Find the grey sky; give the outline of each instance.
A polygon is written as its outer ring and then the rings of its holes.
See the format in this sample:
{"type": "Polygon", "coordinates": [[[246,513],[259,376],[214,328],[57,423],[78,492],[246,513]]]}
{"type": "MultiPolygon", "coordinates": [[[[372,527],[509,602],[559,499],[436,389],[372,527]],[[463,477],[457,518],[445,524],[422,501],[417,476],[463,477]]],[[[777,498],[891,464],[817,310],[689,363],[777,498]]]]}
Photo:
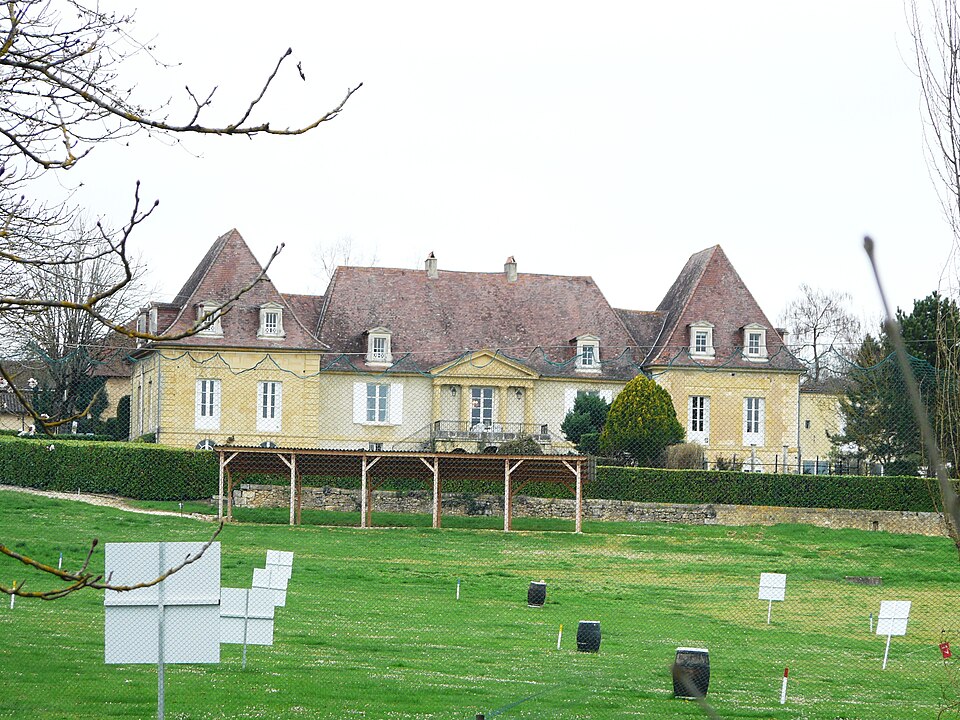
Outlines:
{"type": "Polygon", "coordinates": [[[337,104],[349,86],[365,83],[336,121],[301,138],[188,139],[183,146],[138,140],[129,147],[99,148],[84,168],[82,198],[117,219],[126,216],[136,178],[145,198],[162,200],[156,215],[138,232],[138,242],[162,295],[170,297],[215,238],[235,226],[262,260],[282,240],[287,246],[270,275],[283,291],[322,291],[311,257],[316,245],[349,236],[360,253],[376,252],[380,265],[418,268],[431,250],[444,270],[500,271],[507,256],[515,255],[521,272],[592,275],[615,307],[654,309],[690,253],[720,243],[773,322],[801,283],[852,292],[864,314],[880,315],[877,295],[862,248],[863,233],[874,235],[885,281],[896,304],[907,307],[937,287],[952,245],[924,159],[917,83],[907,65],[912,51],[902,3],[889,0],[790,3],[689,1],[684,3],[428,2],[273,3],[240,13],[236,3],[172,1],[146,4],[137,13],[141,37],[156,35],[157,57],[183,65],[161,73],[143,65],[138,90],[143,100],[182,99],[185,81],[199,93],[219,84],[213,119],[231,120],[289,45],[295,52],[260,114],[278,124],[299,124],[337,104]],[[295,63],[300,62],[308,82],[300,81],[295,63]]]}

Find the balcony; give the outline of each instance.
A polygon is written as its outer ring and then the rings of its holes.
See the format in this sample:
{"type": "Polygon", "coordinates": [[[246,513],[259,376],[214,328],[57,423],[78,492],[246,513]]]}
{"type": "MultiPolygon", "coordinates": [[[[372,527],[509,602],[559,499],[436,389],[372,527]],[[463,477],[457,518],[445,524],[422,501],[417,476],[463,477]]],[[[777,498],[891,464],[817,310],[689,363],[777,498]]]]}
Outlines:
{"type": "Polygon", "coordinates": [[[547,424],[525,423],[472,423],[468,421],[438,420],[433,423],[431,440],[454,443],[471,442],[486,446],[494,445],[531,436],[540,445],[550,445],[553,441],[547,424]]]}

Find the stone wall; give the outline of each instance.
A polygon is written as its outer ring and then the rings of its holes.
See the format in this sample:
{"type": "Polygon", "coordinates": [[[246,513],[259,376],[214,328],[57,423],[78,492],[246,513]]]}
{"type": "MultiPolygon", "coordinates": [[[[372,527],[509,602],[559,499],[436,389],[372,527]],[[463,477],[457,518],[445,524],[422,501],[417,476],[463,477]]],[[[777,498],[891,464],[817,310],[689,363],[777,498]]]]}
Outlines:
{"type": "MultiPolygon", "coordinates": [[[[589,520],[680,523],[686,524],[735,526],[795,523],[838,529],[874,530],[895,533],[940,536],[945,534],[942,518],[936,513],[829,509],[731,505],[693,505],[658,503],[642,503],[622,500],[584,499],[583,518],[589,520]]],[[[467,516],[503,516],[503,497],[498,495],[464,495],[451,493],[443,496],[442,515],[467,516]]],[[[360,491],[331,487],[302,487],[303,509],[360,511],[360,491]]],[[[373,501],[374,511],[432,514],[432,497],[429,491],[375,491],[373,501]]],[[[234,507],[289,507],[289,486],[243,484],[234,493],[234,507]]],[[[515,496],[513,517],[574,518],[574,500],[515,496]]]]}

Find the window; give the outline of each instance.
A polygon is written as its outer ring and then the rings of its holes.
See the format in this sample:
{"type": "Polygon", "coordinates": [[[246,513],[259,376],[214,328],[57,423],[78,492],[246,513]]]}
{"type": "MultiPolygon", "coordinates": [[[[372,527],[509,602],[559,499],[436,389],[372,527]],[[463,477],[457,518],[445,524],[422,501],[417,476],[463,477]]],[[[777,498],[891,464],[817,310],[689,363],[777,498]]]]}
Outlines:
{"type": "Polygon", "coordinates": [[[201,429],[218,430],[220,425],[220,406],[221,400],[220,381],[213,379],[198,379],[196,383],[195,408],[195,429],[201,429]]]}
{"type": "Polygon", "coordinates": [[[373,452],[383,452],[383,442],[368,442],[368,451],[373,452]]]}
{"type": "Polygon", "coordinates": [[[388,408],[389,392],[390,386],[385,384],[366,383],[366,420],[370,423],[386,423],[389,417],[388,412],[388,408]]]}
{"type": "Polygon", "coordinates": [[[608,405],[612,403],[614,395],[614,390],[610,387],[606,387],[599,389],[584,389],[573,387],[567,387],[564,393],[564,401],[563,416],[565,417],[574,407],[576,398],[581,395],[595,395],[603,398],[608,405]]]}
{"type": "Polygon", "coordinates": [[[480,426],[489,426],[493,424],[493,404],[494,388],[490,387],[471,387],[471,394],[470,423],[472,428],[480,426]]]}
{"type": "Polygon", "coordinates": [[[257,431],[281,432],[282,406],[282,383],[274,381],[258,382],[257,419],[257,431]]]}
{"type": "Polygon", "coordinates": [[[575,368],[577,371],[594,372],[601,372],[600,362],[599,341],[597,337],[590,335],[584,335],[576,338],[577,348],[577,352],[575,368]]]}
{"type": "Polygon", "coordinates": [[[260,307],[260,324],[258,332],[258,339],[284,338],[285,334],[283,329],[282,314],[282,306],[276,303],[266,303],[260,307]]]}
{"type": "MultiPolygon", "coordinates": [[[[197,307],[197,320],[198,322],[207,315],[213,313],[214,317],[213,322],[209,326],[202,330],[198,331],[197,335],[223,337],[223,331],[221,321],[221,314],[216,314],[221,309],[218,304],[210,302],[200,303],[197,307]]],[[[210,322],[210,318],[207,318],[205,322],[210,322]]]]}
{"type": "Polygon", "coordinates": [[[391,333],[389,329],[383,327],[379,327],[368,331],[367,363],[373,365],[389,366],[392,362],[391,341],[391,333]]]}
{"type": "Polygon", "coordinates": [[[378,382],[355,382],[353,392],[353,422],[357,424],[378,425],[398,425],[402,424],[403,398],[403,384],[396,382],[392,383],[378,382]]]}
{"type": "Polygon", "coordinates": [[[688,420],[687,433],[689,442],[697,442],[705,445],[709,444],[710,420],[710,398],[707,396],[689,396],[688,403],[688,420]]]}
{"type": "Polygon", "coordinates": [[[743,441],[744,445],[755,445],[760,446],[764,445],[764,399],[759,397],[745,397],[744,404],[743,441]]]}
{"type": "Polygon", "coordinates": [[[755,324],[748,324],[743,329],[744,337],[743,341],[744,355],[747,359],[754,361],[765,361],[768,359],[765,336],[766,336],[766,329],[762,326],[755,324]]]}
{"type": "Polygon", "coordinates": [[[713,333],[714,325],[705,321],[690,324],[690,354],[695,357],[715,357],[715,350],[713,344],[713,333]]]}
{"type": "Polygon", "coordinates": [[[149,309],[148,318],[148,326],[150,334],[157,334],[158,330],[158,310],[155,306],[149,309]]]}

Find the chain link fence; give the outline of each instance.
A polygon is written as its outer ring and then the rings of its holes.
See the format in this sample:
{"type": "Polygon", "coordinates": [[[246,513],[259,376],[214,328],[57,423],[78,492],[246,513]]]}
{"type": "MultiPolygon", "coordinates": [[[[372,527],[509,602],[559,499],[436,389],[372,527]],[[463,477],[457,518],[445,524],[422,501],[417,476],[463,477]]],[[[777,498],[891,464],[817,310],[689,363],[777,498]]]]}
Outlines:
{"type": "MultiPolygon", "coordinates": [[[[164,515],[120,513],[0,491],[4,541],[45,566],[82,574],[90,537],[110,543],[86,562],[110,587],[101,594],[88,589],[46,604],[19,597],[0,618],[0,678],[0,716],[16,711],[37,718],[63,717],[63,699],[44,690],[66,671],[78,677],[70,717],[99,717],[116,702],[132,716],[221,717],[738,717],[883,718],[953,713],[957,687],[949,655],[959,627],[953,615],[960,571],[898,370],[891,358],[814,388],[793,374],[669,368],[624,381],[529,373],[530,356],[478,350],[436,373],[405,372],[401,359],[382,372],[364,372],[347,357],[324,365],[304,354],[125,349],[86,354],[81,372],[61,372],[68,363],[37,356],[8,362],[15,385],[0,388],[2,482],[164,515]],[[203,556],[159,583],[149,584],[202,549],[218,516],[231,521],[203,556]],[[273,581],[267,565],[268,551],[297,559],[273,581]]],[[[944,387],[931,367],[917,363],[916,371],[932,416],[944,387]]],[[[71,580],[8,566],[6,573],[44,592],[71,580]]]]}

